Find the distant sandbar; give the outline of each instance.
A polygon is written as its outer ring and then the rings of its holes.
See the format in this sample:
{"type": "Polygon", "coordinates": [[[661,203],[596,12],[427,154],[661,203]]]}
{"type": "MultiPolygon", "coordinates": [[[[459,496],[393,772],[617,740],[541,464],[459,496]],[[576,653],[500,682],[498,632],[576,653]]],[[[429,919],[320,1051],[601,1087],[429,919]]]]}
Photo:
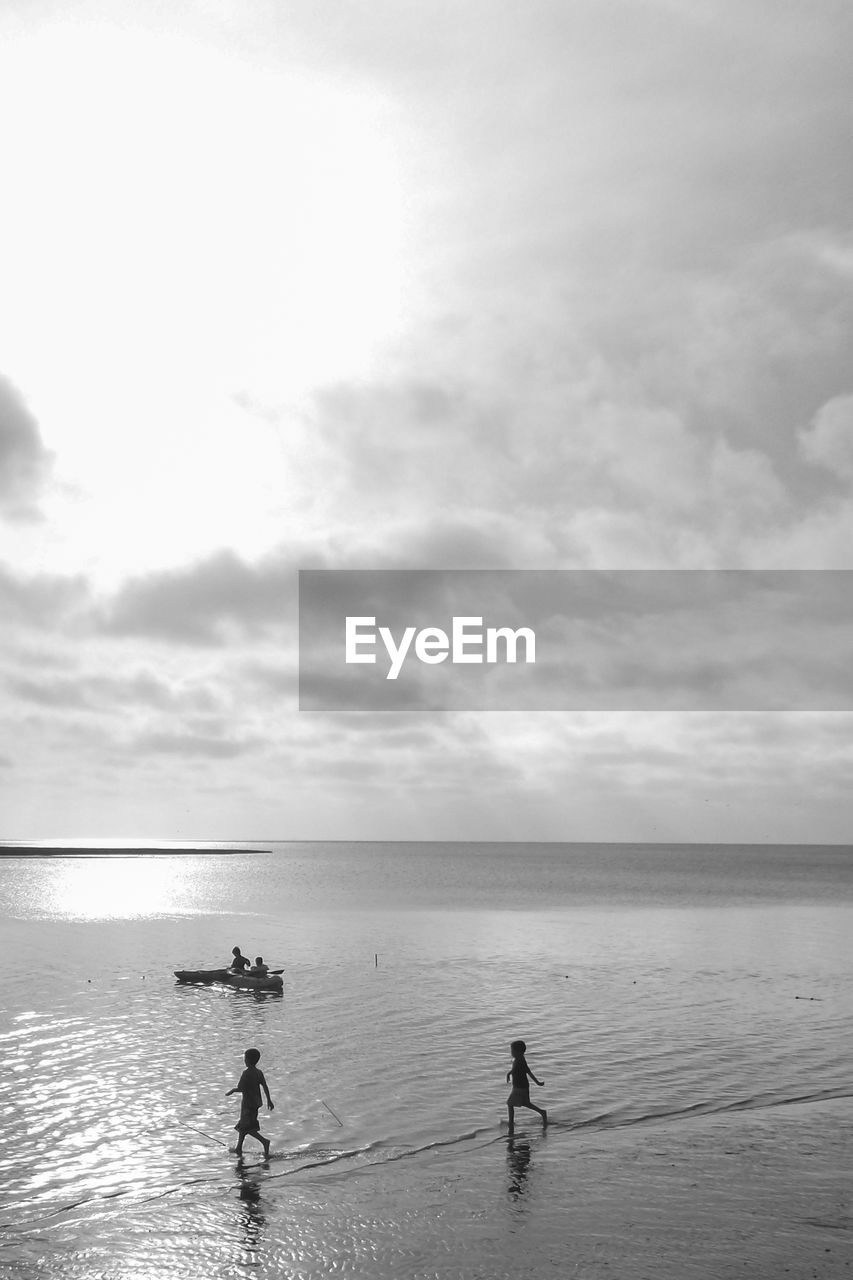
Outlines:
{"type": "Polygon", "coordinates": [[[255,854],[272,852],[268,850],[237,848],[209,848],[184,846],[166,847],[126,847],[122,846],[102,847],[68,847],[62,846],[38,847],[27,845],[0,845],[0,857],[8,856],[27,857],[53,857],[57,856],[70,857],[95,856],[113,857],[118,856],[152,856],[186,854],[209,854],[213,855],[234,854],[255,854]]]}

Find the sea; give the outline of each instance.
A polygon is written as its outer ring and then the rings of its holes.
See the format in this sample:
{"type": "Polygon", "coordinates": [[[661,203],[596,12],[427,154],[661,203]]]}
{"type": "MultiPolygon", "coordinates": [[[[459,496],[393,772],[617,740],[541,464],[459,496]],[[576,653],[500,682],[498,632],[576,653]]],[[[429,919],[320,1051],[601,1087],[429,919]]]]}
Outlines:
{"type": "MultiPolygon", "coordinates": [[[[512,1039],[524,1039],[530,1068],[545,1083],[532,1098],[548,1110],[548,1150],[569,1159],[576,1141],[665,1120],[685,1129],[703,1116],[758,1111],[853,1096],[851,989],[853,847],[829,846],[293,842],[258,841],[136,853],[114,848],[0,851],[0,913],[4,942],[0,1276],[158,1280],[162,1277],[481,1276],[473,1243],[462,1259],[421,1225],[417,1259],[405,1253],[413,1202],[440,1222],[444,1182],[432,1174],[436,1152],[460,1172],[473,1151],[499,1170],[490,1214],[506,1211],[506,1080],[512,1039]],[[248,1047],[258,1048],[275,1107],[261,1119],[273,1150],[269,1162],[249,1137],[242,1166],[234,1154],[239,1097],[231,1096],[248,1047]],[[226,967],[234,945],[284,971],[282,994],[180,983],[174,971],[226,967]]],[[[517,1126],[536,1143],[542,1130],[538,1115],[519,1112],[517,1126]]]]}

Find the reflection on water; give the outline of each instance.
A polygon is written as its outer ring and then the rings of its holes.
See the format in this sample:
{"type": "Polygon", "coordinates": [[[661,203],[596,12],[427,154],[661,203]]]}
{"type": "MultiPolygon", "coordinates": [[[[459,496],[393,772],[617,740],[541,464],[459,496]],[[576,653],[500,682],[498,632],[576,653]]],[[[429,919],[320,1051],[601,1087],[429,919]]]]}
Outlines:
{"type": "Polygon", "coordinates": [[[189,900],[192,884],[192,860],[162,857],[127,856],[122,857],[51,859],[50,876],[43,895],[43,910],[52,915],[81,920],[101,920],[168,915],[193,910],[189,900]]]}
{"type": "Polygon", "coordinates": [[[240,1180],[239,1195],[243,1208],[239,1217],[245,1265],[255,1266],[260,1265],[263,1234],[266,1218],[261,1209],[261,1186],[257,1176],[252,1174],[243,1163],[239,1161],[236,1172],[240,1180]]]}
{"type": "Polygon", "coordinates": [[[516,1198],[520,1197],[526,1189],[525,1185],[532,1156],[531,1145],[528,1140],[511,1136],[507,1139],[507,1164],[510,1176],[509,1194],[516,1198]]]}

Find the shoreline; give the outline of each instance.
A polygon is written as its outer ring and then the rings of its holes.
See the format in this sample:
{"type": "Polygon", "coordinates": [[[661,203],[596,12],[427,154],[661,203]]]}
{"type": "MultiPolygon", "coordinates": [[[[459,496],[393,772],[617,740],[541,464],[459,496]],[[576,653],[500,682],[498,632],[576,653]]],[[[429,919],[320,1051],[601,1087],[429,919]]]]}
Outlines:
{"type": "MultiPolygon", "coordinates": [[[[238,1280],[250,1265],[259,1275],[311,1280],[334,1274],[389,1280],[546,1280],[723,1280],[746,1275],[756,1279],[850,1280],[853,1221],[848,1187],[853,1161],[846,1134],[853,1119],[853,1097],[846,1097],[591,1132],[541,1130],[536,1122],[517,1125],[515,1136],[461,1152],[441,1151],[400,1164],[400,1156],[354,1170],[318,1168],[292,1175],[258,1160],[236,1168],[232,1154],[212,1153],[207,1144],[197,1179],[157,1196],[157,1220],[153,1221],[150,1202],[100,1201],[55,1223],[53,1249],[84,1258],[88,1274],[183,1275],[186,1280],[207,1280],[213,1263],[223,1280],[238,1280]]],[[[7,1257],[23,1278],[44,1274],[44,1242],[37,1231],[20,1239],[7,1257]]]]}

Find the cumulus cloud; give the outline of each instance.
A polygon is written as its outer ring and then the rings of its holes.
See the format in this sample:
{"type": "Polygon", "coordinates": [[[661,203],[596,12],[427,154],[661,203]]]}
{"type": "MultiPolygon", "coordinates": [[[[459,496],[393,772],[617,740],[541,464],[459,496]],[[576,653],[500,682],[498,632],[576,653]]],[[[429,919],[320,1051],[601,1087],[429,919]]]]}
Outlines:
{"type": "Polygon", "coordinates": [[[35,627],[50,628],[75,617],[84,616],[91,605],[92,597],[88,582],[82,575],[70,576],[51,574],[27,574],[19,573],[0,563],[0,609],[6,622],[14,622],[35,627]]]}
{"type": "Polygon", "coordinates": [[[296,565],[288,556],[276,556],[254,566],[230,551],[222,551],[189,566],[134,577],[121,586],[104,610],[103,629],[109,635],[158,638],[171,643],[211,646],[222,645],[235,636],[285,628],[295,601],[296,565]]]}
{"type": "Polygon", "coordinates": [[[22,396],[9,379],[0,374],[0,513],[11,519],[32,518],[36,512],[35,504],[52,457],[43,445],[38,423],[22,396]]]}
{"type": "Polygon", "coordinates": [[[792,517],[791,495],[769,452],[719,431],[698,432],[679,394],[676,408],[656,402],[642,388],[619,388],[619,377],[599,375],[596,385],[573,385],[553,371],[501,394],[473,385],[467,395],[444,398],[440,412],[424,431],[408,387],[361,384],[319,398],[318,427],[328,442],[330,458],[322,504],[331,528],[346,529],[349,555],[336,561],[330,544],[329,564],[400,565],[423,568],[569,567],[573,565],[656,566],[713,567],[740,562],[739,541],[770,526],[783,528],[792,517]]]}
{"type": "Polygon", "coordinates": [[[55,709],[76,709],[86,708],[91,705],[90,700],[85,691],[80,689],[73,681],[52,679],[44,680],[13,678],[8,680],[7,687],[15,697],[38,705],[55,709]]]}
{"type": "MultiPolygon", "coordinates": [[[[421,7],[380,1],[344,7],[331,25],[314,6],[272,6],[227,28],[250,64],[263,46],[265,76],[307,72],[379,96],[403,217],[405,296],[369,361],[321,362],[293,401],[274,339],[258,359],[217,361],[223,339],[203,322],[187,353],[186,386],[176,388],[172,353],[143,343],[145,366],[121,343],[121,394],[97,424],[85,424],[68,472],[100,486],[81,544],[92,560],[109,539],[112,594],[95,605],[84,579],[0,569],[3,616],[71,643],[70,619],[96,632],[73,671],[17,662],[4,686],[35,805],[72,814],[75,793],[97,795],[79,821],[120,810],[115,769],[175,781],[159,791],[163,813],[216,811],[224,823],[261,812],[283,833],[579,837],[695,838],[706,802],[717,817],[702,830],[724,837],[848,832],[849,717],[495,716],[308,716],[293,713],[297,568],[575,568],[849,567],[853,537],[850,373],[853,351],[849,57],[853,10],[832,0],[733,7],[722,0],[478,0],[421,7]],[[144,408],[120,413],[126,370],[139,372],[149,389],[144,408]],[[148,405],[158,410],[157,430],[142,429],[148,405]],[[230,786],[201,792],[218,769],[230,786]],[[132,489],[137,503],[129,522],[121,504],[132,489]],[[156,558],[150,516],[160,506],[156,558]],[[231,407],[216,419],[217,395],[231,407]]],[[[33,417],[7,384],[0,448],[0,502],[8,514],[32,508],[47,459],[33,417]]],[[[253,262],[274,262],[278,223],[256,223],[238,200],[221,270],[245,281],[245,234],[254,235],[253,262]]],[[[645,662],[647,680],[718,681],[713,627],[694,665],[645,662]]],[[[30,552],[45,567],[72,561],[64,528],[30,552]]],[[[817,644],[815,677],[845,682],[835,649],[817,644]]],[[[109,245],[99,295],[120,303],[109,245]]],[[[589,679],[596,677],[593,645],[584,651],[589,679]]],[[[285,276],[269,272],[269,303],[285,276]]],[[[744,677],[762,674],[744,654],[744,677]]],[[[629,615],[625,645],[638,635],[629,615]]]]}
{"type": "MultiPolygon", "coordinates": [[[[848,167],[841,162],[848,111],[844,58],[836,42],[837,7],[827,6],[804,38],[801,22],[764,4],[725,18],[720,7],[610,3],[606,22],[599,6],[506,6],[488,41],[472,42],[464,77],[452,74],[461,39],[458,26],[425,37],[412,67],[402,56],[410,24],[389,19],[379,61],[368,31],[343,22],[332,42],[337,58],[362,60],[408,102],[429,98],[437,135],[452,140],[453,172],[438,174],[430,277],[444,305],[407,335],[393,378],[335,386],[316,396],[318,430],[328,444],[328,521],[347,523],[353,537],[422,553],[416,564],[491,565],[737,566],[774,558],[820,510],[832,477],[804,464],[797,433],[827,399],[848,390],[853,312],[849,288],[848,167]]],[[[479,17],[469,9],[459,21],[476,25],[479,17]]]]}
{"type": "Polygon", "coordinates": [[[827,469],[845,481],[853,481],[853,394],[833,398],[823,405],[808,428],[800,433],[800,443],[802,452],[807,461],[827,469]]]}
{"type": "Polygon", "coordinates": [[[9,677],[6,687],[17,699],[56,709],[87,710],[98,713],[119,713],[133,707],[154,710],[175,715],[217,712],[221,702],[212,690],[204,684],[183,682],[174,685],[146,671],[112,676],[79,672],[73,676],[9,677]]]}

